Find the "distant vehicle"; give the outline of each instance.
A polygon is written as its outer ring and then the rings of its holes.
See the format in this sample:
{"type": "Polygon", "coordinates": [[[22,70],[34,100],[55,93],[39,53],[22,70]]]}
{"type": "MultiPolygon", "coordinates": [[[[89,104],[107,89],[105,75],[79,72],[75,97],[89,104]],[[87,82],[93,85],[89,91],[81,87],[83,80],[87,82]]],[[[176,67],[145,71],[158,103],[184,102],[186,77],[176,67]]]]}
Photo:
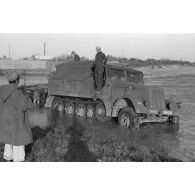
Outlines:
{"type": "Polygon", "coordinates": [[[163,88],[156,86],[145,85],[142,72],[123,66],[106,64],[104,86],[100,92],[96,92],[94,85],[94,81],[92,67],[93,62],[87,61],[80,62],[70,62],[61,64],[56,67],[56,71],[53,76],[48,82],[48,95],[45,107],[52,107],[65,112],[68,114],[76,115],[82,117],[94,118],[98,120],[103,120],[107,117],[117,117],[119,126],[131,128],[145,122],[165,122],[165,121],[176,124],[179,124],[179,118],[176,113],[177,109],[177,104],[170,100],[165,99],[165,94],[163,88]]]}

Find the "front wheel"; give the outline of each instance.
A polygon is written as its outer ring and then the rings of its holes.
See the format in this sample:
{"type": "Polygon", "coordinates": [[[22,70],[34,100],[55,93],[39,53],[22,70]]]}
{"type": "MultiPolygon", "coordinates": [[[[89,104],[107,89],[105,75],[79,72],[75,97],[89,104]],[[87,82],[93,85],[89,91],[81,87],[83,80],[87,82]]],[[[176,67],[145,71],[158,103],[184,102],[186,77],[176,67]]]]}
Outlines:
{"type": "Polygon", "coordinates": [[[136,126],[138,119],[138,118],[133,108],[129,107],[124,107],[126,108],[121,109],[118,116],[118,122],[119,126],[127,128],[132,128],[136,126]]]}

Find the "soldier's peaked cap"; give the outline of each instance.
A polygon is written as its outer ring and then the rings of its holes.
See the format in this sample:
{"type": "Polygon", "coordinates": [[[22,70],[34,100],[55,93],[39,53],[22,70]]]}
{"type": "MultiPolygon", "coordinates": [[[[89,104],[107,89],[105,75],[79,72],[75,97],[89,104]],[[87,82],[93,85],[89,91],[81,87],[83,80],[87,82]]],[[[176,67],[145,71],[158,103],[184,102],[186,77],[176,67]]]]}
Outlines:
{"type": "Polygon", "coordinates": [[[13,72],[9,72],[7,76],[8,81],[12,82],[13,81],[17,80],[19,78],[19,74],[15,71],[11,71],[13,72]]]}
{"type": "Polygon", "coordinates": [[[96,46],[96,49],[101,50],[101,47],[100,46],[96,46]]]}

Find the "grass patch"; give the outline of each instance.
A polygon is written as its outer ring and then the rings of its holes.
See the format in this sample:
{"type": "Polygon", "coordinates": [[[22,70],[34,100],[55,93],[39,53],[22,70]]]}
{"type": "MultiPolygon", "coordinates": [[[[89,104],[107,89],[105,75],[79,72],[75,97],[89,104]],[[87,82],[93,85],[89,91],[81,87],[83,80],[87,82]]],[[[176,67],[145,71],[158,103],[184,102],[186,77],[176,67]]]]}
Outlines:
{"type": "MultiPolygon", "coordinates": [[[[150,135],[146,130],[139,131],[120,129],[114,129],[108,125],[108,129],[102,128],[100,123],[91,125],[83,123],[76,119],[70,121],[66,121],[65,125],[63,124],[65,120],[61,120],[60,125],[58,121],[59,116],[57,112],[50,112],[49,116],[46,111],[48,117],[47,120],[47,124],[44,128],[40,125],[32,128],[33,138],[34,142],[26,147],[26,161],[33,162],[129,162],[133,161],[140,162],[166,162],[179,161],[181,160],[170,157],[168,152],[161,146],[157,144],[158,140],[154,143],[148,138],[150,135]]],[[[0,144],[0,162],[2,160],[4,144],[0,144]]],[[[38,118],[35,119],[42,121],[45,117],[42,112],[38,118]]]]}

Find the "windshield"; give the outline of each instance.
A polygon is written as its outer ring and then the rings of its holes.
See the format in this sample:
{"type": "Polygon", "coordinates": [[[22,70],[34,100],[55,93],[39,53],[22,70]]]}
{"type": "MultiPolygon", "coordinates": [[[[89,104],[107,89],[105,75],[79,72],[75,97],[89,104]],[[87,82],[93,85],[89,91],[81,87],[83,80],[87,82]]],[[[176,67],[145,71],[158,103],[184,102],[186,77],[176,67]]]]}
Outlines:
{"type": "Polygon", "coordinates": [[[107,74],[108,78],[112,79],[113,80],[124,80],[122,81],[126,80],[125,77],[125,75],[124,70],[120,70],[109,68],[107,70],[107,74]]]}

